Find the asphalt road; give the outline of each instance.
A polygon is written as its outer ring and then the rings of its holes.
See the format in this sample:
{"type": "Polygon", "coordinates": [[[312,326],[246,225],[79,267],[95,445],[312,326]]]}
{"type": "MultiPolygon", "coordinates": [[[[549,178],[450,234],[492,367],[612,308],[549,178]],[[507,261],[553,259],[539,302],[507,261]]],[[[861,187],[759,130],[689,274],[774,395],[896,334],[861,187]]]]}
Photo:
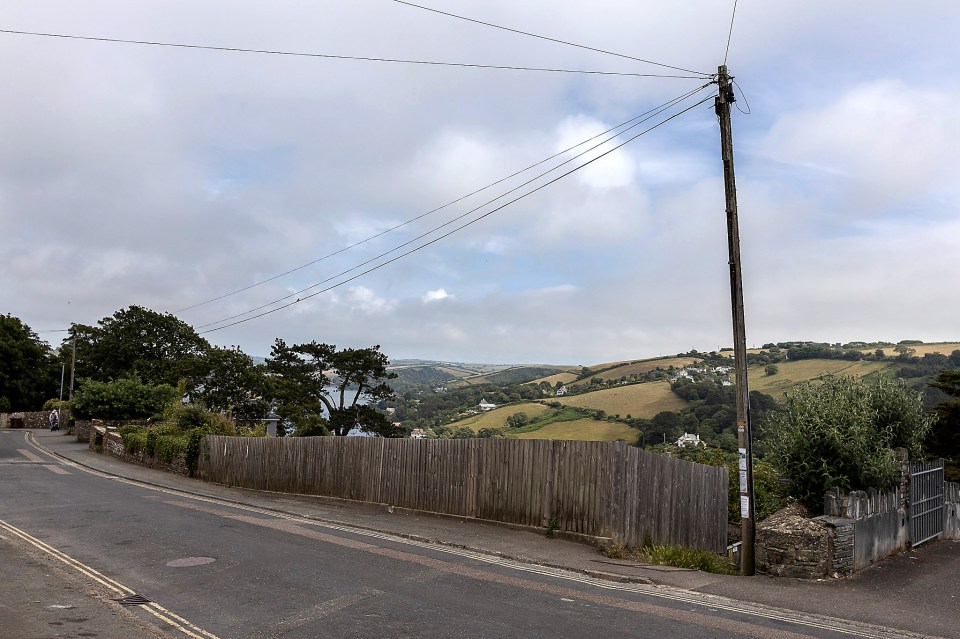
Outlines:
{"type": "Polygon", "coordinates": [[[442,637],[647,637],[776,638],[852,636],[801,618],[751,611],[748,606],[711,605],[709,599],[646,586],[615,584],[560,571],[510,562],[365,531],[351,529],[112,480],[58,462],[28,444],[22,432],[1,431],[0,440],[0,535],[13,536],[119,596],[139,593],[154,603],[131,608],[144,620],[159,626],[167,636],[201,638],[442,637]]]}

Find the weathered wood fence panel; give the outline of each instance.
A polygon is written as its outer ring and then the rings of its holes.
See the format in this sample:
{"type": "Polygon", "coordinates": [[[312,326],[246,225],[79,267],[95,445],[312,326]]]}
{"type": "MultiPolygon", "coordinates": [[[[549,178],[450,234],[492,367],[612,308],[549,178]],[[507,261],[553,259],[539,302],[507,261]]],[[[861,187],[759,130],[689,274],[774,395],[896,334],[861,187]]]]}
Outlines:
{"type": "Polygon", "coordinates": [[[726,547],[727,469],[685,462],[618,443],[533,440],[414,440],[371,438],[244,438],[208,436],[199,472],[204,479],[228,485],[279,492],[318,495],[393,505],[399,507],[541,527],[557,524],[563,530],[604,537],[629,545],[672,543],[721,551],[726,547]]]}

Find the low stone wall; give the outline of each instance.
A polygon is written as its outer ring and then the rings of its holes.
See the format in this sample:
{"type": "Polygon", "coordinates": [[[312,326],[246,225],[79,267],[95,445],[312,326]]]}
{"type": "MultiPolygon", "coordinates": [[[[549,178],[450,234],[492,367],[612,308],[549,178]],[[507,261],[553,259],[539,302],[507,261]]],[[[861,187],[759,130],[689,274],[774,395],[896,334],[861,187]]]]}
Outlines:
{"type": "MultiPolygon", "coordinates": [[[[49,419],[50,411],[31,411],[28,412],[0,413],[0,427],[5,428],[17,428],[38,429],[49,428],[49,419]]],[[[69,418],[69,411],[65,408],[61,413],[61,429],[65,430],[67,421],[69,418]]]]}
{"type": "Polygon", "coordinates": [[[756,530],[755,557],[757,572],[777,576],[810,579],[820,578],[830,574],[833,568],[833,545],[834,535],[829,525],[821,519],[811,519],[807,510],[801,504],[793,504],[769,517],[758,525],[756,530]]]}
{"type": "Polygon", "coordinates": [[[855,491],[844,493],[835,487],[825,495],[823,516],[813,518],[797,504],[777,513],[758,525],[756,546],[757,570],[767,574],[811,579],[848,574],[863,569],[888,556],[909,546],[909,529],[903,489],[899,487],[890,492],[868,491],[855,491]]]}
{"type": "Polygon", "coordinates": [[[125,451],[122,438],[114,428],[100,425],[93,425],[88,439],[90,449],[115,457],[126,462],[185,475],[189,474],[186,464],[185,455],[179,455],[170,462],[146,456],[142,453],[130,454],[125,451]]]}
{"type": "Polygon", "coordinates": [[[74,430],[73,430],[75,437],[78,442],[89,442],[91,437],[91,433],[95,425],[103,425],[100,420],[76,419],[74,425],[74,430]]]}

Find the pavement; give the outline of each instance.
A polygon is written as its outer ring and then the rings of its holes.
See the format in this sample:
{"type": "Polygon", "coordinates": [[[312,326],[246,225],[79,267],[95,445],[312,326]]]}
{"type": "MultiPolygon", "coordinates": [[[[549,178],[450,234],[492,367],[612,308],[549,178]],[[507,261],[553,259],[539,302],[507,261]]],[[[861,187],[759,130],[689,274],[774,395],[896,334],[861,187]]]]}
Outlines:
{"type": "MultiPolygon", "coordinates": [[[[960,638],[960,541],[936,541],[898,555],[847,578],[814,581],[762,576],[748,577],[709,574],[694,570],[648,565],[608,559],[592,545],[564,539],[549,539],[541,532],[460,517],[440,516],[383,506],[311,496],[279,494],[228,487],[128,463],[90,450],[87,445],[59,432],[32,431],[37,445],[54,456],[112,477],[320,521],[391,534],[427,542],[447,545],[533,564],[561,568],[612,581],[654,584],[745,602],[905,630],[931,636],[960,638]]],[[[2,585],[11,583],[0,574],[0,602],[13,597],[27,601],[30,597],[2,585]]]]}

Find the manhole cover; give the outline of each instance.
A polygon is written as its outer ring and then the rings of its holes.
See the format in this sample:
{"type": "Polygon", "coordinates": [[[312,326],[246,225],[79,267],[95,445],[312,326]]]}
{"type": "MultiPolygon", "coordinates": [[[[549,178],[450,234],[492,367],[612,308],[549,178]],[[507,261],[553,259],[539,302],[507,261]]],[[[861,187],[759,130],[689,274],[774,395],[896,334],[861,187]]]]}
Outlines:
{"type": "Polygon", "coordinates": [[[166,563],[166,566],[173,567],[188,567],[209,564],[215,562],[215,559],[210,557],[188,557],[170,561],[166,563]]]}

